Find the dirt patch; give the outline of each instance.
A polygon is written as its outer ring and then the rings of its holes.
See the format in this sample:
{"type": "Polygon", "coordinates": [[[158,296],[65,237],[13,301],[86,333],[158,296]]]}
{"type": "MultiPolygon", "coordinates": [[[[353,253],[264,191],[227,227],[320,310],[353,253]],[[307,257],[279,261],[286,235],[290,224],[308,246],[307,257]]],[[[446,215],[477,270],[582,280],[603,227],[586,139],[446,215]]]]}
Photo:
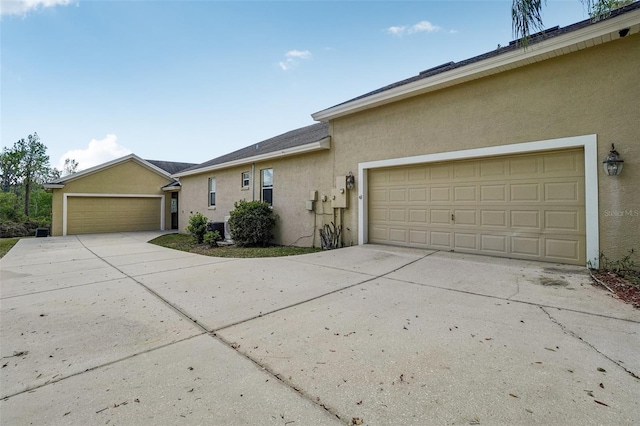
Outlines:
{"type": "Polygon", "coordinates": [[[611,292],[616,297],[627,303],[631,304],[635,309],[640,309],[640,284],[636,284],[633,279],[623,277],[611,272],[605,272],[591,271],[594,285],[604,288],[611,292]]]}
{"type": "Polygon", "coordinates": [[[540,277],[538,282],[544,286],[557,287],[566,287],[570,284],[567,281],[561,278],[540,277]]]}

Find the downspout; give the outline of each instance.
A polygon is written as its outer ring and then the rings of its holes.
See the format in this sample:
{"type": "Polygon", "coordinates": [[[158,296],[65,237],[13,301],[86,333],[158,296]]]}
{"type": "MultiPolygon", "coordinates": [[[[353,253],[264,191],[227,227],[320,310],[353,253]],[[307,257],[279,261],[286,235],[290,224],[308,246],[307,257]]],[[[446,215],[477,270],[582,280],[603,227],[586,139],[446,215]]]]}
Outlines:
{"type": "Polygon", "coordinates": [[[255,163],[252,163],[251,176],[252,174],[252,201],[255,201],[255,163]]]}

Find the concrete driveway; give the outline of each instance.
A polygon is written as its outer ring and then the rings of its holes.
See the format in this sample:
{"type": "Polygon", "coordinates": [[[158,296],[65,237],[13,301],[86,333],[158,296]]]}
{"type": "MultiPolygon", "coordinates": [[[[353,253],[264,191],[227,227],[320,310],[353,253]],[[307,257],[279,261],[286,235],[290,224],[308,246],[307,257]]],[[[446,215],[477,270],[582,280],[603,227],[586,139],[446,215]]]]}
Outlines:
{"type": "Polygon", "coordinates": [[[370,245],[287,258],[261,259],[227,259],[206,257],[169,250],[146,243],[158,233],[132,233],[21,240],[1,261],[1,367],[0,423],[9,425],[44,424],[200,424],[215,425],[248,424],[301,425],[362,424],[638,424],[640,416],[640,312],[591,286],[585,268],[370,245]]]}

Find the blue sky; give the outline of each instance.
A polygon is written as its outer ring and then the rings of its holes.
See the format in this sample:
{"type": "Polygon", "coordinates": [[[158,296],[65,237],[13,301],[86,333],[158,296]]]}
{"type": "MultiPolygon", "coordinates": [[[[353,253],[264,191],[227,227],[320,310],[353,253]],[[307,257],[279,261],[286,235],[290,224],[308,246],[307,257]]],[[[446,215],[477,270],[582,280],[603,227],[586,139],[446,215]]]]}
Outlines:
{"type": "MultiPolygon", "coordinates": [[[[312,122],[311,114],[445,62],[463,60],[506,44],[511,40],[510,1],[286,1],[188,1],[2,0],[0,28],[1,63],[0,76],[1,137],[3,148],[36,131],[48,149],[52,166],[60,167],[66,157],[77,159],[81,169],[133,152],[143,158],[199,163],[312,122]]],[[[546,27],[567,25],[588,17],[579,0],[549,1],[543,12],[546,27]]]]}

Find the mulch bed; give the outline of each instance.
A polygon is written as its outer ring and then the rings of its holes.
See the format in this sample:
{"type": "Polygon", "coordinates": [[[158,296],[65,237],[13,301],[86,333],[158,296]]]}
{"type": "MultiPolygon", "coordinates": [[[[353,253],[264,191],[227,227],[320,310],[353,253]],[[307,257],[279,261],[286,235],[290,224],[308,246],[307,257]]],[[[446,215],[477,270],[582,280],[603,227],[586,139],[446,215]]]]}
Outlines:
{"type": "Polygon", "coordinates": [[[638,309],[640,309],[640,276],[625,278],[611,272],[600,272],[591,270],[591,272],[593,279],[595,285],[606,289],[612,293],[618,298],[638,309]],[[634,281],[638,283],[637,285],[634,281]]]}

